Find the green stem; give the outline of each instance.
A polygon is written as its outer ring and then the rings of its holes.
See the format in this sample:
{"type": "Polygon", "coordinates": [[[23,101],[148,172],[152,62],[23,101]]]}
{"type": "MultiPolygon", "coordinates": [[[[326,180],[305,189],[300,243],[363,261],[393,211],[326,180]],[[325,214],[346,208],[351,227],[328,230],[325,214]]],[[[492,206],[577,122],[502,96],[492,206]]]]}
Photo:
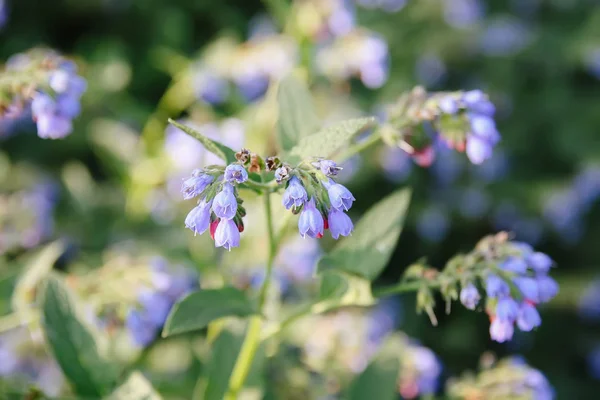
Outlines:
{"type": "MultiPolygon", "coordinates": [[[[398,284],[387,287],[378,288],[373,291],[374,297],[383,297],[396,294],[404,293],[408,292],[417,291],[424,285],[424,281],[417,281],[413,282],[402,282],[398,284]]],[[[430,288],[436,288],[440,286],[440,282],[436,281],[425,282],[426,286],[430,288]]]]}
{"type": "Polygon", "coordinates": [[[38,312],[32,310],[30,311],[23,311],[17,312],[0,317],[0,332],[5,332],[19,327],[30,323],[39,319],[40,315],[38,312]]]}
{"type": "MultiPolygon", "coordinates": [[[[237,359],[233,369],[229,384],[229,389],[224,400],[236,400],[250,371],[252,363],[260,342],[260,336],[262,325],[262,316],[251,317],[248,327],[247,332],[237,359]]],[[[265,305],[268,291],[271,281],[273,266],[277,248],[277,244],[274,231],[272,218],[270,192],[265,195],[265,209],[269,242],[269,248],[265,279],[260,290],[258,303],[261,314],[265,305]]]]}
{"type": "Polygon", "coordinates": [[[285,0],[262,0],[262,1],[269,12],[278,23],[279,23],[281,28],[283,28],[287,19],[288,11],[289,6],[285,0]]]}
{"type": "Polygon", "coordinates": [[[350,146],[338,157],[336,157],[336,161],[340,164],[355,155],[378,143],[382,138],[381,134],[379,130],[375,130],[370,136],[365,139],[350,146]]]}

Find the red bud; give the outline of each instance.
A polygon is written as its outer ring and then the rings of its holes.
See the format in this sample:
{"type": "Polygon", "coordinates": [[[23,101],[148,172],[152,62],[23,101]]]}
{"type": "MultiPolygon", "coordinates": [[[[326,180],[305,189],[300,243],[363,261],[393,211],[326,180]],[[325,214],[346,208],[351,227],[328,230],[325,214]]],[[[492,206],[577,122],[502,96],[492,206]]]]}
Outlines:
{"type": "Polygon", "coordinates": [[[435,151],[431,145],[421,150],[415,152],[412,156],[414,160],[419,166],[424,167],[429,167],[433,162],[435,158],[435,151]]]}
{"type": "Polygon", "coordinates": [[[323,235],[322,233],[318,233],[316,236],[316,238],[320,239],[321,237],[322,239],[323,235]]]}
{"type": "Polygon", "coordinates": [[[240,233],[244,231],[244,225],[241,221],[237,226],[238,230],[240,233]]]}
{"type": "Polygon", "coordinates": [[[327,218],[324,218],[324,229],[329,229],[329,225],[328,220],[327,218]]]}
{"type": "Polygon", "coordinates": [[[214,240],[214,238],[215,232],[219,224],[220,220],[219,218],[216,219],[210,223],[210,235],[213,240],[214,240]]]}

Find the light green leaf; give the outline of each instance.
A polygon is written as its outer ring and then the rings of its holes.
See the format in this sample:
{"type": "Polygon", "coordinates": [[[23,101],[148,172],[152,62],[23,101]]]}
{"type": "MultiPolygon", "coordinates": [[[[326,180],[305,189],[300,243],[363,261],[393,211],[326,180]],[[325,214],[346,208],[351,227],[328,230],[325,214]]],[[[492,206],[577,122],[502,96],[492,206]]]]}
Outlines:
{"type": "Polygon", "coordinates": [[[366,399],[389,400],[394,400],[398,398],[397,383],[400,365],[398,357],[388,356],[380,353],[367,367],[361,374],[357,376],[351,384],[348,393],[348,400],[362,400],[366,399]]]}
{"type": "Polygon", "coordinates": [[[41,299],[42,323],[46,338],[54,356],[64,373],[71,383],[76,393],[81,396],[100,397],[112,391],[119,374],[119,368],[105,359],[101,354],[102,345],[107,343],[101,342],[83,322],[80,318],[74,302],[67,288],[57,276],[50,275],[45,283],[41,299]]]}
{"type": "Polygon", "coordinates": [[[213,345],[210,364],[208,366],[205,379],[206,385],[204,392],[203,400],[222,400],[228,388],[230,377],[236,361],[237,357],[242,345],[243,338],[239,335],[235,335],[229,331],[223,330],[213,345]]]}
{"type": "Polygon", "coordinates": [[[162,333],[163,337],[205,328],[211,322],[219,318],[231,316],[242,317],[250,316],[258,313],[255,306],[246,296],[242,291],[232,287],[224,287],[226,288],[200,290],[190,294],[175,304],[169,315],[162,333]]]}
{"type": "Polygon", "coordinates": [[[311,313],[321,313],[342,307],[349,306],[370,306],[376,303],[371,291],[371,282],[363,278],[336,271],[326,271],[322,276],[319,299],[320,300],[311,307],[311,313]]]}
{"type": "Polygon", "coordinates": [[[304,136],[295,147],[290,150],[289,154],[282,158],[291,163],[297,162],[315,157],[331,158],[336,152],[349,143],[349,142],[356,134],[369,128],[376,120],[372,117],[360,118],[343,121],[337,123],[308,136],[304,136]]]}
{"type": "Polygon", "coordinates": [[[387,264],[395,248],[403,226],[411,195],[410,189],[403,189],[393,193],[377,203],[367,212],[357,224],[352,235],[340,241],[330,253],[321,258],[318,265],[318,271],[321,272],[329,270],[342,271],[352,275],[371,280],[375,279],[387,264]]]}
{"type": "Polygon", "coordinates": [[[281,81],[279,85],[277,97],[279,110],[279,117],[277,123],[277,131],[280,145],[283,152],[286,152],[293,148],[302,138],[316,132],[321,125],[312,101],[310,93],[305,84],[293,76],[290,75],[281,81]]]}
{"type": "Polygon", "coordinates": [[[35,294],[39,283],[43,281],[50,272],[54,264],[64,251],[65,245],[59,240],[48,245],[41,250],[25,268],[23,274],[19,277],[12,295],[11,302],[12,308],[17,312],[21,312],[30,308],[35,299],[35,294]]]}
{"type": "Polygon", "coordinates": [[[123,384],[118,387],[111,395],[106,398],[106,400],[162,400],[162,398],[155,390],[147,379],[138,371],[134,371],[123,384]]]}
{"type": "Polygon", "coordinates": [[[169,118],[168,122],[176,127],[180,129],[187,134],[193,137],[202,143],[206,150],[214,154],[225,161],[229,164],[236,161],[235,155],[235,151],[228,147],[203,135],[201,133],[190,127],[177,122],[169,118]]]}

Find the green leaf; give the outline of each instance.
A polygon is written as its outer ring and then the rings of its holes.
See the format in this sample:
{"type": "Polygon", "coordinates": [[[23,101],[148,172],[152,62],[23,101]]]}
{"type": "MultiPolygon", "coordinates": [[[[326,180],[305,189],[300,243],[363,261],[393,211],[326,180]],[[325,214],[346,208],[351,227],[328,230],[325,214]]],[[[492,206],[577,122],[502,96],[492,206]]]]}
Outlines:
{"type": "Polygon", "coordinates": [[[178,128],[182,130],[182,131],[200,141],[207,151],[209,151],[225,161],[229,164],[236,161],[235,155],[235,151],[228,147],[201,134],[201,133],[190,127],[179,123],[169,118],[168,122],[178,128]]]}
{"type": "Polygon", "coordinates": [[[138,371],[134,371],[123,384],[118,387],[111,395],[106,398],[106,400],[162,400],[162,398],[155,390],[147,379],[138,371]]]}
{"type": "Polygon", "coordinates": [[[101,354],[102,343],[82,321],[79,317],[75,304],[67,288],[57,276],[50,275],[44,285],[41,301],[41,308],[43,317],[42,324],[47,341],[57,361],[64,373],[71,383],[76,393],[81,396],[99,397],[110,392],[114,387],[119,374],[119,368],[105,359],[101,354]]]}
{"type": "Polygon", "coordinates": [[[48,245],[41,250],[25,268],[23,274],[19,277],[14,289],[11,300],[11,304],[14,311],[20,312],[30,308],[35,299],[35,294],[39,283],[42,282],[51,271],[55,262],[62,254],[65,248],[64,243],[57,241],[48,245]]]}
{"type": "Polygon", "coordinates": [[[297,162],[315,157],[331,158],[336,152],[349,143],[350,140],[358,133],[370,127],[376,120],[372,117],[367,118],[360,118],[343,121],[337,123],[308,136],[304,136],[295,147],[290,150],[289,154],[283,157],[287,161],[291,163],[297,162]]]}
{"type": "Polygon", "coordinates": [[[311,98],[310,92],[304,83],[290,75],[281,81],[279,85],[277,98],[279,110],[279,117],[277,123],[277,131],[280,145],[283,152],[286,152],[293,148],[302,138],[316,132],[321,125],[311,98]]]}
{"type": "Polygon", "coordinates": [[[395,248],[403,226],[411,195],[410,189],[403,189],[393,193],[377,203],[367,212],[357,224],[352,235],[340,241],[330,253],[321,258],[318,265],[318,272],[330,270],[341,271],[370,280],[375,279],[387,264],[395,248]]]}
{"type": "Polygon", "coordinates": [[[400,365],[398,357],[388,356],[381,354],[373,360],[361,374],[357,376],[351,384],[348,393],[348,400],[361,400],[366,399],[389,400],[394,400],[398,398],[397,383],[400,365]]]}
{"type": "Polygon", "coordinates": [[[175,304],[169,315],[162,333],[163,338],[175,334],[197,330],[205,328],[210,322],[219,318],[231,316],[244,317],[250,316],[258,313],[254,304],[245,296],[244,292],[232,287],[224,287],[226,288],[201,290],[190,294],[175,304]]]}
{"type": "Polygon", "coordinates": [[[348,306],[369,306],[375,304],[375,300],[372,294],[371,287],[371,282],[363,278],[336,271],[328,271],[323,273],[320,288],[319,301],[311,306],[311,312],[316,313],[323,313],[338,308],[348,306]]]}
{"type": "Polygon", "coordinates": [[[211,360],[208,366],[206,376],[206,387],[204,391],[204,396],[200,397],[204,400],[222,400],[228,388],[230,377],[236,361],[237,357],[242,345],[243,337],[239,335],[235,335],[229,331],[224,330],[216,340],[213,346],[211,360]]]}

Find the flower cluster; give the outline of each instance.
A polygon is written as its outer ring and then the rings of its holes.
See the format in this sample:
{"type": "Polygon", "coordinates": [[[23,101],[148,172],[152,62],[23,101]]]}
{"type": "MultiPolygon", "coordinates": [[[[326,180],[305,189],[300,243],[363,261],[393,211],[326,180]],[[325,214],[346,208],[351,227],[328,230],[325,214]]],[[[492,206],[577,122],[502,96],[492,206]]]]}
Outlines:
{"type": "Polygon", "coordinates": [[[442,366],[439,359],[432,350],[418,343],[417,341],[405,337],[404,351],[402,352],[401,365],[401,370],[398,382],[398,391],[404,399],[414,399],[422,396],[431,395],[435,393],[439,385],[440,376],[442,371],[442,366]]]}
{"type": "Polygon", "coordinates": [[[500,140],[500,135],[497,129],[493,118],[495,107],[481,90],[475,90],[464,92],[441,92],[430,94],[418,86],[410,93],[402,97],[394,104],[387,109],[384,126],[384,139],[390,144],[401,148],[411,155],[417,164],[424,166],[428,166],[432,164],[435,158],[435,146],[443,144],[460,152],[466,151],[467,156],[473,164],[480,164],[491,157],[493,149],[500,140]]]}
{"type": "Polygon", "coordinates": [[[245,229],[242,219],[245,215],[245,209],[241,206],[242,201],[238,196],[236,185],[242,184],[248,180],[248,173],[242,164],[229,164],[225,169],[216,166],[204,169],[197,169],[183,182],[182,191],[184,199],[199,198],[197,206],[189,212],[185,220],[185,225],[196,234],[202,234],[208,229],[216,247],[223,247],[229,250],[233,247],[238,247],[240,242],[240,233],[245,229]]]}
{"type": "Polygon", "coordinates": [[[275,172],[275,177],[278,182],[286,182],[286,189],[283,195],[283,206],[295,214],[300,213],[298,228],[302,237],[322,238],[325,229],[329,229],[333,238],[338,240],[339,236],[349,236],[354,228],[352,222],[345,212],[350,209],[355,199],[351,192],[344,186],[336,182],[331,178],[337,175],[341,168],[332,160],[319,160],[310,164],[302,163],[298,168],[292,169],[286,165],[280,166],[275,172]]]}
{"type": "Polygon", "coordinates": [[[553,389],[544,375],[539,371],[527,365],[521,357],[512,357],[490,365],[485,365],[483,370],[476,375],[468,374],[460,378],[456,378],[449,381],[447,387],[448,394],[451,398],[464,399],[514,399],[551,400],[555,397],[553,389]]]}
{"type": "Polygon", "coordinates": [[[4,103],[0,100],[0,120],[13,120],[19,118],[27,111],[26,106],[31,105],[31,115],[37,126],[37,131],[40,138],[58,139],[63,138],[72,132],[72,120],[80,114],[80,99],[87,86],[85,79],[78,75],[75,63],[66,60],[52,52],[44,51],[33,51],[29,53],[13,56],[7,63],[6,72],[6,82],[10,82],[7,88],[0,87],[0,93],[4,103]]]}
{"type": "MultiPolygon", "coordinates": [[[[534,251],[529,245],[519,242],[506,242],[501,249],[502,255],[495,261],[497,266],[484,273],[485,290],[487,295],[487,303],[486,307],[491,320],[490,329],[490,337],[497,342],[504,342],[512,339],[515,323],[521,331],[530,331],[541,324],[541,318],[536,308],[537,304],[548,302],[558,293],[558,284],[548,274],[553,264],[552,260],[546,254],[534,251]],[[511,283],[517,290],[511,292],[511,283]]],[[[466,280],[460,292],[460,299],[462,304],[469,309],[475,309],[481,297],[480,293],[473,282],[466,280]]]]}

